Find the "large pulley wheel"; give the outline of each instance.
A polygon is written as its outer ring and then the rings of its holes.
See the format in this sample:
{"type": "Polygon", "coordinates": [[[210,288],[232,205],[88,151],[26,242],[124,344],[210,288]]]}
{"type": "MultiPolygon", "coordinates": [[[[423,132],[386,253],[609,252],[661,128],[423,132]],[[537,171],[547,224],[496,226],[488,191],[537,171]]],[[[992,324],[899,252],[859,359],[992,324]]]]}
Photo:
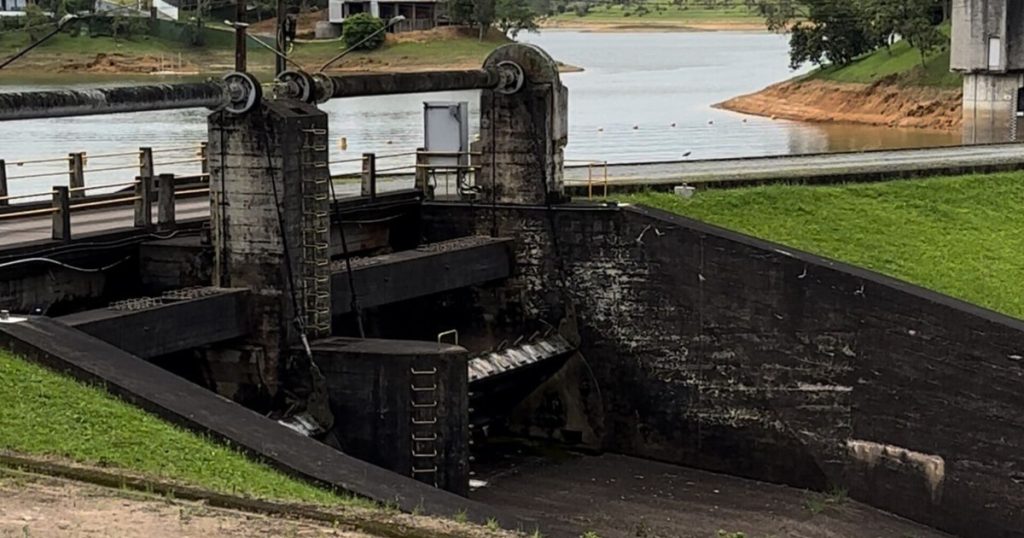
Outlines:
{"type": "Polygon", "coordinates": [[[518,92],[523,86],[525,82],[525,75],[524,71],[520,65],[511,61],[502,61],[497,64],[499,79],[499,84],[495,89],[498,93],[507,94],[513,94],[518,92]]]}
{"type": "Polygon", "coordinates": [[[314,94],[315,102],[318,104],[326,102],[334,97],[335,85],[332,77],[323,73],[316,73],[312,75],[315,89],[314,94]]]}
{"type": "Polygon", "coordinates": [[[226,86],[229,99],[227,105],[223,108],[227,111],[234,114],[243,114],[253,109],[262,100],[262,89],[259,82],[255,77],[248,73],[242,72],[233,72],[224,76],[223,80],[226,86]]]}
{"type": "Polygon", "coordinates": [[[286,97],[307,103],[314,103],[316,99],[316,87],[313,77],[304,71],[284,71],[277,77],[277,81],[285,86],[286,97]]]}

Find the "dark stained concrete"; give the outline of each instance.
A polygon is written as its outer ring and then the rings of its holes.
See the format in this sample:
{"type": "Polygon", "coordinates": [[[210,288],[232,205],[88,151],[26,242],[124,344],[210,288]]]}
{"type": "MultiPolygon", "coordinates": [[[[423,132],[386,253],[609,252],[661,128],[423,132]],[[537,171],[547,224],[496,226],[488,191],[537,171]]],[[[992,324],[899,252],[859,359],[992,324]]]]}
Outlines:
{"type": "Polygon", "coordinates": [[[81,312],[60,317],[59,321],[110,344],[128,353],[144,359],[149,359],[176,352],[209,345],[245,336],[248,331],[248,304],[249,290],[209,289],[194,298],[178,300],[162,300],[163,304],[135,309],[109,307],[81,312]]]}
{"type": "Polygon", "coordinates": [[[335,437],[344,452],[410,477],[461,495],[467,494],[469,485],[469,453],[467,355],[466,349],[454,345],[420,341],[343,338],[334,337],[315,341],[311,344],[315,360],[325,377],[332,410],[338,421],[335,437]]]}
{"type": "Polygon", "coordinates": [[[501,508],[482,505],[361,461],[293,431],[275,422],[100,340],[52,319],[33,318],[26,322],[0,325],[0,346],[83,381],[100,384],[110,392],[167,420],[227,442],[287,473],[386,503],[396,503],[402,510],[449,516],[465,511],[470,520],[482,523],[492,516],[506,529],[533,529],[536,523],[515,518],[501,508]]]}
{"type": "MultiPolygon", "coordinates": [[[[366,308],[383,305],[501,279],[509,275],[512,267],[511,241],[507,239],[476,236],[460,238],[422,246],[418,248],[369,258],[361,258],[352,261],[353,280],[360,307],[366,308]]],[[[335,260],[331,280],[333,301],[332,312],[335,316],[352,311],[352,296],[344,263],[335,260]]]]}
{"type": "Polygon", "coordinates": [[[425,236],[432,240],[487,230],[496,218],[499,233],[513,238],[518,270],[501,285],[478,289],[460,309],[491,312],[491,326],[520,325],[539,318],[555,324],[570,305],[578,319],[582,353],[593,370],[603,401],[605,448],[617,452],[753,478],[824,490],[836,484],[849,490],[852,497],[919,522],[967,537],[1022,536],[1024,516],[1024,410],[1024,323],[885,276],[669,214],[641,208],[532,207],[476,207],[428,203],[425,209],[425,236]]]}
{"type": "Polygon", "coordinates": [[[715,538],[721,530],[730,533],[742,532],[749,538],[949,538],[947,534],[914,523],[847,498],[840,493],[823,494],[613,454],[594,456],[567,454],[556,458],[519,455],[488,468],[478,467],[477,478],[488,482],[488,486],[471,493],[472,498],[489,504],[509,507],[540,517],[554,519],[546,528],[579,535],[589,529],[603,538],[715,538]]]}

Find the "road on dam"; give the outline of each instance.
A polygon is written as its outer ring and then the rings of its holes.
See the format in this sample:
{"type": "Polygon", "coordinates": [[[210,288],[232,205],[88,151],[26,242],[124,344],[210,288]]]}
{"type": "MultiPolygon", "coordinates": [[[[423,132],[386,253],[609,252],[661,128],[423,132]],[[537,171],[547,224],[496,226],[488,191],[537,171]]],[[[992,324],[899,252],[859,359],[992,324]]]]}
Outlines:
{"type": "MultiPolygon", "coordinates": [[[[707,183],[721,185],[779,181],[805,181],[809,178],[855,180],[859,177],[876,180],[891,177],[1024,168],[1024,144],[991,145],[810,155],[607,165],[609,187],[652,187],[670,185],[707,183]]],[[[133,224],[133,210],[130,206],[75,212],[72,216],[72,228],[74,235],[128,228],[133,224]]],[[[33,241],[45,240],[51,237],[52,217],[48,215],[6,219],[0,212],[0,245],[6,246],[33,241]]],[[[604,166],[584,167],[565,168],[565,184],[576,190],[586,190],[588,178],[593,178],[595,195],[601,193],[604,181],[604,166]]],[[[209,216],[209,200],[203,197],[178,200],[176,211],[179,220],[209,216]]],[[[380,176],[376,185],[380,193],[413,187],[412,175],[380,176]]],[[[360,187],[358,180],[338,180],[336,184],[338,197],[358,196],[360,187]]],[[[437,177],[436,193],[454,194],[454,178],[437,177]]]]}
{"type": "MultiPolygon", "coordinates": [[[[918,149],[764,157],[607,165],[609,184],[617,186],[648,186],[710,183],[749,182],[777,180],[838,177],[885,176],[895,177],[922,173],[1005,167],[1024,167],[1024,143],[918,149]]],[[[566,167],[565,184],[571,187],[585,187],[591,178],[596,186],[604,182],[604,165],[566,167]]]]}

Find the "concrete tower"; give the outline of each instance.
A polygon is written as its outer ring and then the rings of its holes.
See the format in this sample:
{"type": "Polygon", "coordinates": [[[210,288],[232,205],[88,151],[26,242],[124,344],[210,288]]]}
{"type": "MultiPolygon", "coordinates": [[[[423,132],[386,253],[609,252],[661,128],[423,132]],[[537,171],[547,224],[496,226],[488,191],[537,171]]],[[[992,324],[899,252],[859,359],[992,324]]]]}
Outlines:
{"type": "Polygon", "coordinates": [[[963,143],[980,143],[1018,141],[1024,139],[1024,45],[1024,0],[953,0],[951,69],[964,74],[963,143]]]}

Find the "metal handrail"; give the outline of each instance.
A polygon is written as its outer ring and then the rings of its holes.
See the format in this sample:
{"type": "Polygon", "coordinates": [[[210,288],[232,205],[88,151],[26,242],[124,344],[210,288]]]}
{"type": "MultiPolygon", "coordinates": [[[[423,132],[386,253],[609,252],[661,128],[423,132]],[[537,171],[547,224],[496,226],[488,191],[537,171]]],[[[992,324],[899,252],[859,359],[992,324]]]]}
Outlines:
{"type": "Polygon", "coordinates": [[[14,161],[8,162],[9,165],[18,166],[37,164],[49,163],[66,162],[70,160],[70,157],[62,157],[60,158],[55,158],[43,159],[20,161],[14,161]]]}
{"type": "Polygon", "coordinates": [[[135,181],[112,184],[91,186],[87,186],[72,188],[69,189],[69,192],[81,192],[90,190],[94,190],[107,188],[111,188],[124,187],[137,185],[141,182],[137,180],[135,181]]]}
{"type": "Polygon", "coordinates": [[[113,200],[109,200],[92,202],[74,204],[70,204],[69,208],[73,210],[96,207],[120,204],[133,201],[140,200],[142,196],[132,196],[134,197],[121,198],[113,200]]]}
{"type": "Polygon", "coordinates": [[[201,151],[203,145],[199,144],[191,146],[185,146],[169,148],[153,149],[151,153],[162,153],[179,152],[187,150],[192,150],[201,151]]]}
{"type": "Polygon", "coordinates": [[[51,195],[53,191],[47,191],[49,192],[35,193],[0,197],[0,201],[9,201],[11,200],[22,199],[40,197],[51,195]]]}
{"type": "Polygon", "coordinates": [[[57,213],[59,209],[50,207],[52,208],[47,208],[32,210],[28,210],[15,213],[6,213],[0,214],[0,219],[6,219],[30,216],[45,214],[50,214],[57,213]]]}
{"type": "Polygon", "coordinates": [[[42,173],[28,174],[16,176],[7,176],[7,180],[11,180],[26,179],[43,177],[60,176],[68,175],[68,171],[63,171],[42,173]]]}
{"type": "Polygon", "coordinates": [[[199,188],[180,191],[176,191],[175,196],[192,194],[207,193],[211,190],[208,186],[203,188],[199,188]]]}
{"type": "Polygon", "coordinates": [[[125,166],[120,166],[101,168],[83,168],[83,173],[91,173],[113,171],[121,170],[138,169],[138,165],[123,165],[125,166]]]}
{"type": "Polygon", "coordinates": [[[204,159],[201,157],[196,157],[194,158],[174,161],[156,162],[155,161],[154,165],[170,165],[192,163],[196,162],[200,162],[204,159]]]}
{"type": "Polygon", "coordinates": [[[100,159],[116,157],[134,156],[138,156],[140,152],[137,150],[130,152],[111,153],[101,154],[92,154],[86,153],[86,158],[91,160],[92,159],[100,159]]]}

